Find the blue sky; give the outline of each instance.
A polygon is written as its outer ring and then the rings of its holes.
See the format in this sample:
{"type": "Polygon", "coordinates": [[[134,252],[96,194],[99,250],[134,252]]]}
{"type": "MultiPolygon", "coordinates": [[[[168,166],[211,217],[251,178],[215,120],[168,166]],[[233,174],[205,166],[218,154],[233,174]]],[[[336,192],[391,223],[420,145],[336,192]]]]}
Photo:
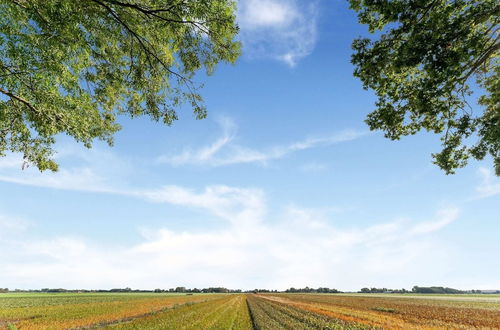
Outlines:
{"type": "Polygon", "coordinates": [[[116,287],[151,288],[221,286],[246,289],[326,286],[353,291],[365,286],[410,288],[414,285],[442,285],[466,289],[500,289],[500,239],[500,180],[493,175],[491,158],[481,162],[472,161],[468,167],[448,176],[431,163],[431,153],[439,150],[439,137],[423,133],[394,142],[384,138],[380,132],[369,132],[362,119],[373,109],[375,98],[352,75],[350,42],[366,32],[344,1],[240,0],[238,16],[244,53],[236,65],[220,65],[212,77],[198,76],[209,113],[207,120],[197,121],[188,108],[179,110],[180,119],[171,128],[145,119],[120,119],[123,129],[117,134],[114,148],[98,143],[90,151],[62,135],[57,143],[59,173],[39,173],[35,168],[21,169],[21,157],[12,153],[0,159],[0,287],[19,288],[63,287],[70,288],[111,288],[116,287]]]}

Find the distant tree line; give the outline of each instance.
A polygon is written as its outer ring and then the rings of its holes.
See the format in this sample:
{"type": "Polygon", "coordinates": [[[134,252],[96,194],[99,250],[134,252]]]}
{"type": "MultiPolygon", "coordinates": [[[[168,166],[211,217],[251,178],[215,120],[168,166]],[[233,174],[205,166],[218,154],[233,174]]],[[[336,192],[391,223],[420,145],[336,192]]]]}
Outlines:
{"type": "Polygon", "coordinates": [[[292,288],[285,290],[285,292],[290,293],[340,293],[342,292],[336,289],[333,289],[325,287],[320,287],[316,289],[312,288],[310,288],[306,286],[305,288],[301,288],[297,289],[292,287],[292,288]]]}
{"type": "Polygon", "coordinates": [[[406,293],[411,292],[403,288],[401,289],[397,289],[379,288],[365,288],[367,287],[360,289],[359,293],[406,293]]]}
{"type": "MultiPolygon", "coordinates": [[[[291,293],[341,293],[343,292],[333,288],[324,287],[314,288],[307,287],[303,288],[296,288],[292,287],[284,291],[264,289],[256,289],[244,291],[240,289],[230,289],[223,287],[212,287],[200,289],[196,288],[192,289],[180,286],[174,288],[164,289],[144,290],[127,288],[115,288],[107,290],[101,289],[94,290],[80,289],[48,288],[44,288],[36,290],[24,290],[20,289],[10,290],[7,288],[0,288],[0,293],[15,292],[32,292],[55,293],[144,293],[184,293],[188,294],[199,293],[239,293],[243,292],[248,293],[276,293],[280,292],[291,293]]],[[[370,288],[364,287],[357,293],[409,293],[432,294],[500,294],[500,290],[461,290],[445,287],[439,287],[435,286],[429,287],[414,286],[411,290],[403,289],[376,288],[374,287],[370,288]]]]}
{"type": "MultiPolygon", "coordinates": [[[[125,288],[115,288],[107,290],[97,289],[99,290],[73,289],[69,290],[60,288],[54,289],[44,288],[40,290],[25,290],[32,292],[48,292],[52,293],[59,292],[101,292],[124,293],[130,292],[159,293],[239,293],[243,291],[239,289],[229,289],[222,287],[212,287],[200,289],[196,288],[191,289],[184,287],[179,287],[166,289],[162,289],[158,288],[153,290],[133,289],[127,287],[125,288]]],[[[18,291],[24,291],[22,290],[15,290],[18,291]]]]}
{"type": "Polygon", "coordinates": [[[177,287],[163,290],[165,289],[155,289],[154,292],[159,293],[167,293],[165,292],[174,293],[239,293],[243,291],[239,289],[228,289],[224,287],[212,287],[200,289],[196,288],[191,289],[183,287],[177,287]]]}
{"type": "Polygon", "coordinates": [[[461,294],[466,293],[466,291],[445,287],[423,287],[415,286],[411,289],[413,293],[423,293],[444,294],[461,294]]]}
{"type": "Polygon", "coordinates": [[[430,287],[426,287],[414,286],[411,291],[404,289],[373,288],[362,288],[358,293],[410,293],[433,294],[500,294],[500,290],[461,290],[445,287],[438,287],[434,286],[430,287]]]}
{"type": "Polygon", "coordinates": [[[254,290],[250,290],[244,291],[247,293],[275,293],[279,292],[277,290],[261,289],[252,289],[254,290]]]}

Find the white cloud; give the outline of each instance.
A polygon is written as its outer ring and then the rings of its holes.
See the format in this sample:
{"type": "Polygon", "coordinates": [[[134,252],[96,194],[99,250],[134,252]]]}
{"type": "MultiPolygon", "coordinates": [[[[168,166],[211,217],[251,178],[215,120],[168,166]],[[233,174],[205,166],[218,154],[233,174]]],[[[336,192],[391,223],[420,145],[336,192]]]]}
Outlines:
{"type": "MultiPolygon", "coordinates": [[[[221,117],[217,120],[222,129],[222,136],[212,143],[199,149],[195,151],[188,149],[184,150],[181,154],[172,157],[167,161],[173,164],[181,164],[193,162],[198,163],[202,163],[208,161],[218,152],[225,146],[232,142],[235,137],[237,129],[236,124],[230,119],[226,117],[221,117]]],[[[163,161],[165,157],[160,157],[160,160],[163,161]]]]}
{"type": "MultiPolygon", "coordinates": [[[[4,286],[26,288],[52,287],[83,288],[101,288],[122,287],[149,288],[185,285],[191,287],[221,286],[245,288],[263,287],[283,289],[292,286],[326,286],[358,290],[361,284],[399,287],[435,280],[441,273],[444,280],[450,256],[449,247],[428,234],[443,229],[457,218],[457,211],[451,208],[439,211],[433,221],[389,220],[385,223],[367,226],[356,224],[338,226],[342,221],[338,213],[292,206],[283,211],[269,214],[265,192],[260,189],[214,185],[199,189],[171,185],[153,189],[118,187],[103,178],[96,162],[89,157],[84,166],[72,169],[61,168],[62,174],[9,170],[0,180],[47,187],[57,189],[78,190],[119,194],[152,202],[200,209],[222,221],[216,229],[174,230],[164,226],[139,230],[140,242],[125,246],[120,243],[98,243],[89,238],[60,235],[37,237],[36,231],[16,220],[0,218],[0,232],[9,234],[0,237],[0,281],[4,286]],[[432,275],[425,269],[433,269],[432,275]]],[[[283,150],[300,150],[345,139],[331,138],[313,138],[287,145],[283,150]]],[[[211,154],[209,158],[219,155],[220,150],[211,154]]],[[[226,149],[232,142],[222,143],[226,149]]]]}
{"type": "Polygon", "coordinates": [[[84,191],[105,192],[107,191],[103,178],[96,174],[94,170],[88,167],[80,167],[78,168],[62,169],[55,173],[47,171],[41,173],[36,169],[30,168],[23,171],[17,169],[8,175],[0,175],[0,181],[19,184],[59,189],[84,191]]]}
{"type": "Polygon", "coordinates": [[[241,28],[240,33],[244,47],[244,52],[251,57],[258,58],[273,58],[284,62],[290,66],[295,66],[299,60],[313,52],[317,36],[317,18],[318,6],[316,1],[303,2],[294,0],[239,0],[238,22],[241,28]]]}
{"type": "Polygon", "coordinates": [[[230,187],[223,185],[207,186],[202,193],[193,192],[192,190],[177,186],[166,186],[157,190],[148,190],[136,192],[135,195],[154,202],[171,204],[204,209],[215,215],[228,221],[242,225],[245,223],[252,223],[260,220],[265,212],[263,192],[259,189],[239,188],[230,187]]]}
{"type": "MultiPolygon", "coordinates": [[[[219,214],[227,223],[226,227],[218,230],[198,231],[175,231],[168,228],[157,228],[144,237],[140,243],[125,247],[111,245],[101,246],[85,239],[72,237],[59,237],[35,240],[19,240],[1,243],[0,256],[0,281],[5,285],[21,287],[68,287],[107,288],[121,286],[130,286],[136,288],[150,288],[183,285],[191,287],[202,287],[219,285],[249,289],[257,287],[278,288],[282,289],[292,286],[327,286],[345,289],[359,289],[360,284],[369,279],[372,284],[400,286],[435,279],[448,255],[445,247],[426,237],[427,231],[413,231],[399,221],[365,227],[356,225],[341,229],[337,228],[330,219],[319,216],[316,212],[295,207],[287,208],[280,221],[270,221],[265,213],[266,203],[262,193],[238,188],[225,187],[216,189],[206,189],[201,195],[181,190],[179,199],[157,199],[157,201],[205,208],[219,214]],[[227,216],[231,213],[240,219],[252,220],[247,222],[234,221],[227,216]],[[433,270],[431,279],[425,271],[430,266],[433,270]],[[248,197],[253,202],[244,202],[248,197]],[[210,201],[214,202],[217,206],[210,205],[210,201]]],[[[417,222],[411,229],[422,226],[417,222]]]]}
{"type": "Polygon", "coordinates": [[[412,233],[419,234],[428,233],[436,231],[448,225],[457,219],[460,211],[456,208],[446,208],[448,209],[443,209],[438,212],[437,216],[437,220],[432,221],[428,222],[423,222],[419,224],[414,226],[411,230],[412,233]]]}
{"type": "Polygon", "coordinates": [[[60,169],[56,172],[47,171],[41,172],[34,166],[26,167],[22,170],[22,156],[19,154],[10,154],[0,159],[5,164],[12,164],[12,166],[0,166],[0,182],[14,183],[17,184],[56,189],[121,194],[129,194],[129,192],[125,193],[123,188],[116,186],[117,181],[120,185],[124,178],[128,176],[132,173],[137,173],[137,169],[132,169],[132,163],[117,156],[108,150],[104,151],[98,148],[89,149],[76,145],[63,145],[58,148],[59,152],[55,156],[57,161],[61,163],[60,169]]]}
{"type": "Polygon", "coordinates": [[[264,27],[268,27],[285,26],[290,24],[294,20],[298,13],[294,3],[290,1],[268,0],[244,0],[240,2],[239,22],[247,29],[256,29],[264,27]]]}
{"type": "Polygon", "coordinates": [[[22,218],[5,216],[0,214],[0,238],[12,235],[13,233],[17,233],[27,230],[30,225],[30,223],[22,218]]]}
{"type": "Polygon", "coordinates": [[[187,164],[196,165],[206,165],[216,167],[236,164],[253,163],[259,163],[265,165],[269,161],[283,158],[292,153],[308,149],[328,146],[357,139],[368,133],[354,130],[344,130],[334,134],[320,137],[312,137],[302,140],[284,145],[278,145],[261,150],[251,148],[240,145],[234,142],[236,137],[237,125],[231,120],[227,118],[220,122],[223,131],[222,136],[212,143],[198,149],[188,148],[177,155],[163,155],[158,158],[158,162],[178,166],[187,164]]]}
{"type": "Polygon", "coordinates": [[[477,198],[484,198],[494,196],[500,194],[500,179],[493,174],[491,170],[482,167],[479,169],[479,173],[482,178],[482,182],[476,189],[478,194],[477,198]]]}
{"type": "Polygon", "coordinates": [[[22,157],[16,154],[9,153],[5,156],[0,156],[0,169],[11,169],[13,168],[18,169],[22,169],[24,163],[22,157]]]}
{"type": "MultiPolygon", "coordinates": [[[[57,189],[75,190],[118,194],[153,202],[199,209],[222,220],[222,226],[217,229],[174,230],[164,226],[140,231],[141,241],[127,246],[108,243],[98,244],[89,238],[57,235],[38,238],[23,221],[0,216],[0,283],[8,287],[37,288],[41,287],[96,288],[125,287],[148,288],[184,285],[191,287],[220,286],[247,288],[262,287],[283,289],[292,286],[328,286],[343,289],[359,289],[361,284],[391,287],[401,287],[416,283],[435,282],[437,278],[446,279],[450,255],[449,247],[429,234],[443,229],[457,219],[458,211],[453,208],[439,210],[433,220],[391,220],[377,225],[342,224],[341,214],[289,206],[285,211],[269,214],[265,192],[260,189],[212,185],[199,190],[172,185],[151,189],[117,186],[125,177],[118,169],[124,161],[119,159],[99,161],[106,157],[98,152],[87,154],[82,167],[79,153],[61,152],[61,162],[68,157],[78,157],[78,167],[62,167],[59,173],[40,173],[34,169],[3,168],[0,180],[57,189]],[[118,172],[118,177],[103,175],[104,171],[111,173],[118,172]]],[[[194,159],[198,162],[234,162],[234,149],[242,148],[234,144],[235,127],[228,121],[219,142],[191,152],[204,157],[190,156],[184,159],[194,159]]],[[[252,151],[261,155],[260,161],[278,158],[292,152],[348,140],[358,135],[346,133],[328,137],[312,138],[263,151],[252,151]]]]}

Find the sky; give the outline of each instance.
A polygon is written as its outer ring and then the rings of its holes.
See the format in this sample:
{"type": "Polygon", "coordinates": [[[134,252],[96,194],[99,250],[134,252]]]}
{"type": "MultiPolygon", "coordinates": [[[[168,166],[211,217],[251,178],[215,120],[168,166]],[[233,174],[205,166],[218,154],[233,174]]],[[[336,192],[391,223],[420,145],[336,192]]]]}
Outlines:
{"type": "Polygon", "coordinates": [[[491,159],[473,162],[449,176],[432,164],[431,154],[440,150],[439,136],[424,132],[395,142],[384,138],[381,132],[370,132],[363,120],[374,109],[375,97],[352,75],[351,40],[367,33],[345,1],[239,0],[238,16],[244,53],[235,65],[219,65],[213,77],[197,76],[205,85],[201,92],[209,112],[207,120],[196,120],[189,108],[179,110],[180,119],[170,127],[143,118],[135,119],[119,118],[123,129],[116,134],[113,148],[98,142],[90,150],[64,136],[58,137],[56,158],[61,168],[57,173],[41,172],[34,168],[21,169],[21,155],[10,154],[0,160],[0,286],[12,289],[71,288],[103,289],[126,287],[141,289],[219,286],[244,289],[262,288],[282,290],[291,287],[328,287],[346,291],[369,287],[407,288],[433,285],[469,289],[500,289],[500,180],[494,174],[491,159]]]}

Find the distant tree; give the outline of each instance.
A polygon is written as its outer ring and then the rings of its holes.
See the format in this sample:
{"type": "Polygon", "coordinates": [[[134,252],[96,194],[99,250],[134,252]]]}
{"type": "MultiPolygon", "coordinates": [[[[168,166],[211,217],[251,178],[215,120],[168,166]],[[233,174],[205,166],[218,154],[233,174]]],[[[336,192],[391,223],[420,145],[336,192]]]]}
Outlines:
{"type": "Polygon", "coordinates": [[[321,287],[317,289],[311,288],[310,288],[306,286],[305,288],[301,288],[297,289],[293,287],[286,290],[285,291],[285,292],[290,293],[338,293],[341,292],[336,289],[332,289],[325,287],[321,287]]]}
{"type": "Polygon", "coordinates": [[[125,287],[127,288],[115,288],[108,291],[112,292],[130,292],[133,290],[129,287],[125,287]]]}
{"type": "Polygon", "coordinates": [[[352,62],[355,66],[354,75],[360,78],[365,89],[372,89],[378,97],[375,111],[369,114],[366,122],[372,130],[383,130],[387,138],[396,140],[424,129],[441,135],[442,150],[432,155],[435,163],[448,174],[466,165],[469,158],[482,159],[488,154],[493,157],[496,174],[500,176],[500,96],[499,37],[500,5],[497,0],[386,0],[379,1],[367,0],[349,0],[351,6],[358,14],[359,22],[368,26],[370,32],[378,32],[376,40],[361,37],[353,42],[352,62]],[[473,78],[483,93],[477,100],[482,110],[473,112],[467,98],[472,92],[473,78]]]}
{"type": "Polygon", "coordinates": [[[415,286],[412,288],[412,292],[417,293],[423,293],[442,294],[458,294],[465,293],[465,291],[444,287],[423,287],[415,286]]]}
{"type": "Polygon", "coordinates": [[[240,53],[240,44],[234,39],[238,29],[235,19],[235,0],[176,1],[162,0],[0,0],[0,157],[8,151],[23,153],[26,164],[33,164],[41,170],[56,170],[57,166],[52,157],[56,134],[64,133],[90,148],[96,138],[112,143],[114,133],[121,128],[116,121],[117,115],[123,114],[133,117],[144,115],[169,125],[178,118],[176,111],[182,104],[187,102],[199,120],[207,115],[198,90],[200,86],[192,81],[194,73],[203,68],[211,75],[219,61],[234,62],[240,53]]]}
{"type": "Polygon", "coordinates": [[[186,292],[186,288],[184,287],[176,287],[175,290],[175,292],[181,293],[185,293],[186,292]]]}

